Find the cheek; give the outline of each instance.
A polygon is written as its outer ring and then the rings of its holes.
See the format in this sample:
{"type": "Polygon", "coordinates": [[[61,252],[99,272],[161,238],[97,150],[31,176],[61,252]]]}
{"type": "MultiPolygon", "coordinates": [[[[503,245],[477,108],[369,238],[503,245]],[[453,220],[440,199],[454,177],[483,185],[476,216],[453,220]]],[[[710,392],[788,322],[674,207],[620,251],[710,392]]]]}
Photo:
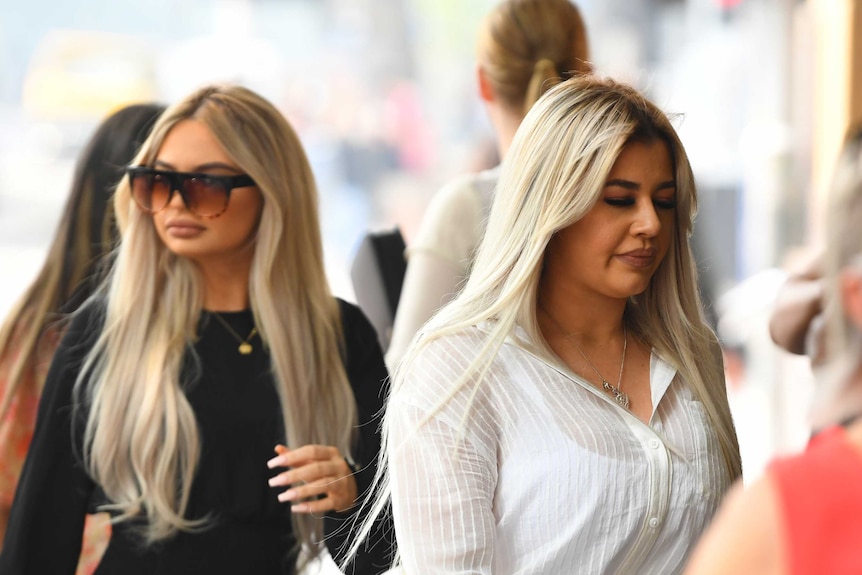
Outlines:
{"type": "Polygon", "coordinates": [[[658,247],[660,251],[660,256],[659,262],[663,261],[669,254],[671,246],[673,243],[676,231],[672,224],[663,229],[658,242],[658,247]]]}
{"type": "Polygon", "coordinates": [[[662,216],[661,219],[662,225],[660,234],[661,242],[668,246],[671,243],[676,232],[676,218],[674,213],[670,213],[662,216]]]}
{"type": "MultiPolygon", "coordinates": [[[[240,216],[231,220],[228,225],[222,228],[223,237],[231,237],[230,242],[243,244],[247,243],[255,238],[257,233],[259,223],[259,219],[255,213],[251,212],[245,212],[240,216]]],[[[223,223],[228,224],[228,222],[223,223]]]]}
{"type": "Polygon", "coordinates": [[[153,226],[159,238],[164,241],[166,237],[165,229],[166,229],[164,212],[160,212],[151,216],[153,226]]]}

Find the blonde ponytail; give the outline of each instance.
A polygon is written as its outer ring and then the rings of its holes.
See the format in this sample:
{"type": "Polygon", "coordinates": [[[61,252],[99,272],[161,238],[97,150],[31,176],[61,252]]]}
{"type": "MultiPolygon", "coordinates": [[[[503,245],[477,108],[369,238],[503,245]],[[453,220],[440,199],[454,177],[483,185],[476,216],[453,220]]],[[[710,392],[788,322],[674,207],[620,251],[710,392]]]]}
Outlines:
{"type": "Polygon", "coordinates": [[[526,114],[542,94],[548,89],[558,82],[550,81],[555,79],[559,80],[560,77],[554,62],[547,58],[542,58],[535,63],[532,75],[529,82],[524,101],[524,113],[526,114]]]}

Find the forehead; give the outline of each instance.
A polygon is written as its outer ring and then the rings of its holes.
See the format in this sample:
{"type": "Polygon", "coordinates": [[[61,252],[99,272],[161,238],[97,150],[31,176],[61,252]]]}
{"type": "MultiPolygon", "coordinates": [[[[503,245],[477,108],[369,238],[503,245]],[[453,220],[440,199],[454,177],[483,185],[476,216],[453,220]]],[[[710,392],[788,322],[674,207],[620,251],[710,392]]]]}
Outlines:
{"type": "Polygon", "coordinates": [[[171,128],[163,140],[156,156],[157,161],[169,164],[180,171],[189,171],[198,166],[211,163],[234,164],[222,147],[208,126],[196,119],[187,119],[179,122],[171,128]]]}
{"type": "Polygon", "coordinates": [[[647,141],[636,140],[626,143],[620,152],[609,174],[609,178],[622,177],[626,175],[636,175],[640,178],[648,178],[673,179],[674,173],[674,168],[669,147],[663,139],[655,139],[647,141]]]}

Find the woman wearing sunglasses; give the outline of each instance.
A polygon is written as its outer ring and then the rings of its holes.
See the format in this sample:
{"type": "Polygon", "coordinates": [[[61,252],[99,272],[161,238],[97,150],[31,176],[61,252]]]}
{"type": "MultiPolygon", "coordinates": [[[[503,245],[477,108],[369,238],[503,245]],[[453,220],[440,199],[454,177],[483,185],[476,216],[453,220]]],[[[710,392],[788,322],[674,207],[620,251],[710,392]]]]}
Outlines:
{"type": "MultiPolygon", "coordinates": [[[[292,128],[273,106],[246,88],[213,86],[201,89],[164,112],[116,191],[115,204],[121,241],[105,286],[75,317],[53,361],[41,403],[36,432],[13,507],[0,565],[0,573],[73,573],[80,544],[83,519],[88,510],[107,510],[114,516],[113,538],[96,574],[293,574],[322,550],[322,540],[337,558],[348,537],[353,504],[370,483],[380,442],[372,419],[381,406],[386,371],[373,329],[358,309],[331,296],[323,270],[315,184],[305,155],[292,128]],[[51,532],[54,546],[46,553],[43,534],[51,532]]],[[[379,573],[388,562],[385,543],[371,543],[354,559],[351,573],[379,573]]]]}

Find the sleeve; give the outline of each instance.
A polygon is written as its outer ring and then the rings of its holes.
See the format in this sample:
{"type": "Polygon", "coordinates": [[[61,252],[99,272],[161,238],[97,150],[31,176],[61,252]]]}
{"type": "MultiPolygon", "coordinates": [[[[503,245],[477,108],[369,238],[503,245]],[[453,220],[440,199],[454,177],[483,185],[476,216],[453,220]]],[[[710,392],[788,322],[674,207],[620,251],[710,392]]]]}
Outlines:
{"type": "MultiPolygon", "coordinates": [[[[10,401],[7,410],[0,422],[0,540],[5,532],[6,522],[28,447],[32,439],[40,395],[50,358],[42,362],[42,349],[37,349],[36,356],[29,361],[20,376],[20,380],[13,393],[9,386],[11,371],[23,352],[19,343],[24,324],[19,322],[14,328],[7,345],[0,353],[0,406],[5,401],[10,401]]],[[[39,348],[43,348],[53,354],[57,344],[52,342],[50,350],[42,342],[54,339],[46,332],[40,339],[39,348]]]]}
{"type": "MultiPolygon", "coordinates": [[[[358,307],[340,300],[345,346],[345,367],[357,403],[358,423],[358,436],[352,456],[357,469],[355,475],[359,501],[368,495],[376,472],[381,439],[379,425],[386,393],[387,372],[377,337],[373,327],[358,307]]],[[[394,543],[392,535],[391,514],[383,513],[367,539],[360,547],[356,556],[345,568],[345,573],[359,575],[375,575],[387,571],[391,566],[394,554],[394,543]]],[[[361,506],[355,506],[351,512],[326,517],[324,525],[327,547],[336,563],[340,564],[343,556],[351,544],[351,529],[359,525],[362,518],[356,515],[361,506]]]]}
{"type": "Polygon", "coordinates": [[[497,480],[497,468],[494,444],[493,415],[481,406],[483,393],[458,392],[439,408],[434,405],[447,396],[457,372],[445,357],[435,354],[431,359],[419,356],[402,383],[406,391],[393,396],[387,408],[387,425],[390,441],[388,446],[394,522],[400,559],[406,574],[491,574],[495,544],[495,522],[493,503],[497,480]]]}
{"type": "Polygon", "coordinates": [[[387,365],[392,368],[398,363],[418,330],[437,310],[453,298],[464,281],[484,226],[481,203],[471,177],[467,176],[456,180],[440,190],[432,200],[423,217],[419,231],[407,250],[408,264],[400,296],[391,339],[386,358],[387,365]]]}
{"type": "Polygon", "coordinates": [[[89,501],[94,487],[80,459],[83,418],[79,418],[73,435],[73,388],[91,331],[90,313],[81,313],[76,317],[63,339],[53,359],[40,401],[33,440],[29,449],[10,514],[9,524],[0,558],[0,575],[33,575],[74,574],[80,553],[83,529],[89,501]]]}

